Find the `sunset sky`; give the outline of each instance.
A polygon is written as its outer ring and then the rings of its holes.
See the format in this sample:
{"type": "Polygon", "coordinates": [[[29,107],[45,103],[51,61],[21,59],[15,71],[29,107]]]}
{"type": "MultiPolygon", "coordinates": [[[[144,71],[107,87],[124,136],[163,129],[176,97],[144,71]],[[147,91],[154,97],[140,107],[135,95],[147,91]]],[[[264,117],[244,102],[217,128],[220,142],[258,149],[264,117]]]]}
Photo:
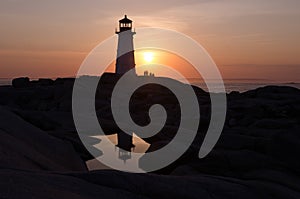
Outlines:
{"type": "Polygon", "coordinates": [[[134,22],[134,27],[141,27],[153,26],[177,30],[189,36],[200,43],[210,54],[218,66],[225,79],[239,79],[243,78],[254,79],[268,79],[282,81],[300,81],[300,10],[300,0],[179,0],[154,0],[150,1],[132,0],[127,1],[121,0],[112,0],[108,1],[94,0],[85,1],[81,0],[0,0],[0,77],[4,78],[21,76],[38,77],[59,77],[74,76],[80,65],[89,52],[102,41],[113,35],[118,21],[126,13],[134,22]]]}

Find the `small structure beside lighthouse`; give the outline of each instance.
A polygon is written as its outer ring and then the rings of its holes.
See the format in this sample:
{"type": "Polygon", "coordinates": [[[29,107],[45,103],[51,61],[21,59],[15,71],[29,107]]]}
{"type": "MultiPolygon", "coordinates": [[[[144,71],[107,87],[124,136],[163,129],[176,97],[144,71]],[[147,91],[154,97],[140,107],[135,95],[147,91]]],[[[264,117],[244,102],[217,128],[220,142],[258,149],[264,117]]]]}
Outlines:
{"type": "Polygon", "coordinates": [[[128,19],[126,14],[123,19],[119,20],[119,31],[117,28],[116,33],[117,35],[118,33],[118,47],[117,52],[116,69],[115,73],[121,75],[125,74],[127,72],[132,69],[133,69],[133,73],[136,74],[135,69],[134,47],[133,42],[133,35],[136,34],[132,29],[132,20],[128,19]]]}

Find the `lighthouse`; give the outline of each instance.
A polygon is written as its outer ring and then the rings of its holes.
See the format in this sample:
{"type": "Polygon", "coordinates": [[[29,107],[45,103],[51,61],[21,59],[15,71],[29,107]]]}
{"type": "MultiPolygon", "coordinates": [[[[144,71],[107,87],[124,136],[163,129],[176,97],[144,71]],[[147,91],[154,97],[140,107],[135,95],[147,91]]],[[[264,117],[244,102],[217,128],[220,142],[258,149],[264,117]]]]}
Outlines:
{"type": "MultiPolygon", "coordinates": [[[[118,35],[118,46],[117,50],[116,69],[115,73],[119,76],[123,75],[129,71],[136,77],[134,52],[133,37],[136,33],[132,29],[132,20],[128,19],[126,14],[123,19],[119,20],[119,26],[116,30],[116,34],[118,35]]],[[[119,149],[119,157],[125,164],[127,160],[131,158],[131,152],[132,148],[134,148],[132,132],[128,134],[121,130],[117,132],[117,146],[119,149]]]]}
{"type": "Polygon", "coordinates": [[[116,30],[116,34],[118,34],[118,47],[117,52],[116,69],[115,73],[121,75],[125,74],[127,72],[132,69],[134,69],[131,71],[135,74],[136,74],[135,67],[134,48],[133,41],[133,36],[135,33],[132,29],[132,20],[128,19],[126,14],[123,19],[119,20],[119,29],[116,30]]]}

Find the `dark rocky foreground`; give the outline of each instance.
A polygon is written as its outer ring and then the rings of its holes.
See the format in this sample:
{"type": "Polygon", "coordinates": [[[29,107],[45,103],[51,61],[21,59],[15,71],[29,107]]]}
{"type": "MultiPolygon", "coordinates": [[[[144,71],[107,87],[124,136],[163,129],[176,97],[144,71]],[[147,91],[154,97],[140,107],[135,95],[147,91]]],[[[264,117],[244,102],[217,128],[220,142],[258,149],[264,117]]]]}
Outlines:
{"type": "MultiPolygon", "coordinates": [[[[290,87],[282,87],[270,86],[242,93],[234,92],[227,95],[228,107],[226,123],[219,142],[212,152],[204,159],[197,159],[198,152],[209,123],[210,113],[210,101],[208,93],[198,88],[194,87],[199,102],[201,113],[201,118],[197,137],[188,151],[176,162],[164,169],[150,174],[132,174],[109,170],[105,170],[89,172],[84,162],[92,158],[83,146],[77,135],[73,122],[71,107],[72,90],[74,79],[66,79],[30,81],[25,78],[13,80],[13,86],[0,86],[0,184],[0,198],[207,198],[211,199],[220,198],[278,198],[287,199],[291,198],[300,199],[300,161],[299,157],[300,147],[300,90],[290,87]]],[[[168,114],[166,125],[159,134],[145,140],[152,145],[148,150],[152,151],[164,146],[173,138],[179,125],[180,111],[177,100],[167,88],[151,84],[141,88],[133,95],[130,106],[132,118],[137,124],[144,125],[149,124],[148,109],[153,104],[163,104],[168,114]]],[[[111,114],[110,107],[110,101],[111,91],[118,78],[109,73],[102,77],[96,97],[96,109],[99,116],[99,122],[107,134],[115,133],[118,129],[111,114]]]]}

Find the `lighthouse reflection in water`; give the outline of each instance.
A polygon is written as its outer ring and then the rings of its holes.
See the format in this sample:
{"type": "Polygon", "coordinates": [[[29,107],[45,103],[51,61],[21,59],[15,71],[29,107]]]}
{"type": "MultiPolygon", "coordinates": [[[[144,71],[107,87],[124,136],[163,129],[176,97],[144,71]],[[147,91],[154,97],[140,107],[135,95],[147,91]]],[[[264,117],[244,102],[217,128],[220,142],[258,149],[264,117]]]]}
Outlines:
{"type": "MultiPolygon", "coordinates": [[[[115,135],[110,135],[106,136],[110,141],[112,144],[116,146],[114,151],[108,146],[106,146],[106,143],[101,142],[101,136],[94,137],[100,140],[99,144],[96,144],[94,147],[98,148],[104,154],[110,157],[112,160],[117,161],[121,164],[126,164],[126,166],[131,167],[136,167],[138,164],[139,158],[146,152],[150,145],[146,142],[134,134],[133,134],[132,138],[132,142],[135,146],[131,150],[136,153],[141,153],[140,157],[131,156],[131,152],[118,147],[118,138],[117,134],[113,134],[115,135]]],[[[92,160],[87,161],[87,165],[89,169],[89,170],[110,169],[112,168],[106,166],[96,159],[94,159],[92,160]]]]}

